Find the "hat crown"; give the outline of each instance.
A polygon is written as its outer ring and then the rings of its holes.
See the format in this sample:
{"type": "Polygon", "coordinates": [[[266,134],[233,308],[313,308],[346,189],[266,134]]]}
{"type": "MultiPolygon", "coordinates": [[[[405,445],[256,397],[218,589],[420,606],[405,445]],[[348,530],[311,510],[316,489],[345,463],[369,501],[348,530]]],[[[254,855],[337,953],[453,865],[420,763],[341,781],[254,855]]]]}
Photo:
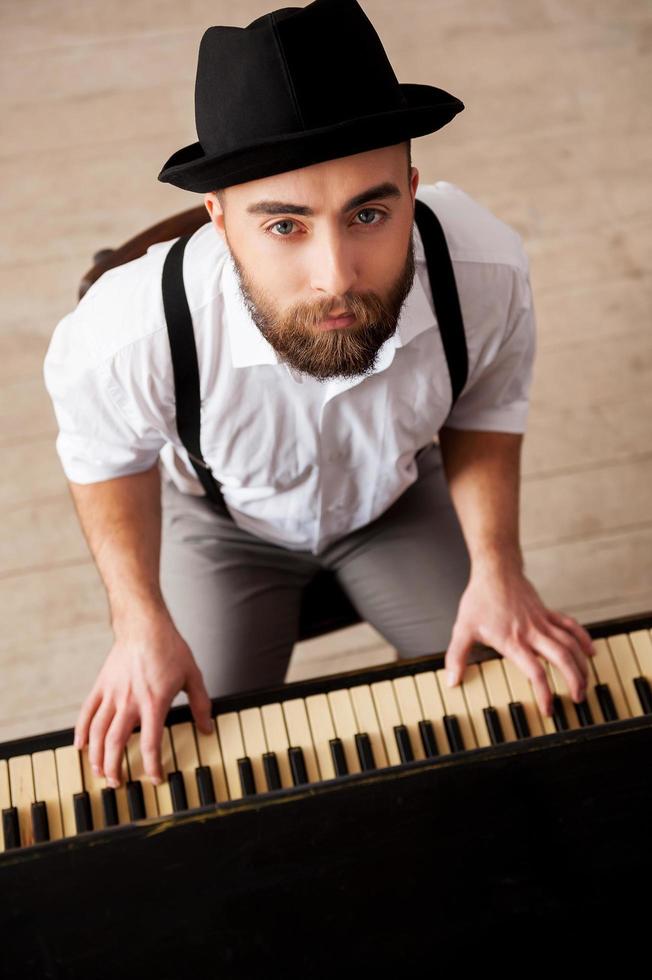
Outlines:
{"type": "Polygon", "coordinates": [[[405,98],[379,37],[357,0],[315,0],[305,7],[286,7],[263,15],[244,28],[216,26],[207,29],[200,42],[195,89],[195,114],[198,140],[206,153],[228,153],[242,145],[244,137],[250,143],[333,125],[342,120],[405,106],[405,98]]]}

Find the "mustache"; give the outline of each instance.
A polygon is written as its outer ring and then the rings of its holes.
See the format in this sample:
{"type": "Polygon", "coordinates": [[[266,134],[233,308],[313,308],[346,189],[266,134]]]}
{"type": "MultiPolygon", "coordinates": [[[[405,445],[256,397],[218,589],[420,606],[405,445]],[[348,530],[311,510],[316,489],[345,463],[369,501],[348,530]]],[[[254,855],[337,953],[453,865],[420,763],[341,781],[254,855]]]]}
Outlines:
{"type": "Polygon", "coordinates": [[[333,310],[339,310],[342,306],[345,312],[338,312],[337,316],[352,315],[361,326],[367,326],[388,316],[389,312],[385,304],[377,294],[370,292],[362,295],[358,294],[346,296],[344,302],[339,306],[331,301],[325,301],[317,305],[299,304],[286,319],[293,324],[301,324],[307,327],[317,327],[322,321],[334,316],[333,310]]]}

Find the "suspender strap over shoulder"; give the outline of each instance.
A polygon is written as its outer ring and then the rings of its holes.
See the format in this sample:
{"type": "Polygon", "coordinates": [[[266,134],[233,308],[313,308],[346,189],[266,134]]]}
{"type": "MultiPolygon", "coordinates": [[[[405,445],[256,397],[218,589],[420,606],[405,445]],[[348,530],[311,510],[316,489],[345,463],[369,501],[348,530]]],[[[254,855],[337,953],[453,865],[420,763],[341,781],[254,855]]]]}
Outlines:
{"type": "Polygon", "coordinates": [[[415,199],[415,218],[423,243],[430,284],[441,337],[450,376],[453,396],[451,410],[466,383],[468,375],[468,355],[463,321],[453,267],[443,230],[439,220],[433,210],[418,199],[415,199]]]}
{"type": "Polygon", "coordinates": [[[183,260],[186,244],[191,236],[187,234],[178,238],[167,253],[163,267],[162,280],[163,304],[171,350],[176,401],[176,418],[178,433],[206,493],[213,502],[226,512],[222,494],[210,468],[203,459],[200,446],[200,391],[198,362],[193,325],[183,279],[183,260]]]}

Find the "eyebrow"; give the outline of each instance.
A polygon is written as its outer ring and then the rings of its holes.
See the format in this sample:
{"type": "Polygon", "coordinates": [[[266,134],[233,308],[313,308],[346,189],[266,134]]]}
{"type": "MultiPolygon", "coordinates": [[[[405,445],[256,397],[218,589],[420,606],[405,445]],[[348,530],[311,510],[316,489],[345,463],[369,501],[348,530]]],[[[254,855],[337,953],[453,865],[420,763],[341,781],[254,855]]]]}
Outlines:
{"type": "MultiPolygon", "coordinates": [[[[367,189],[351,198],[342,206],[341,213],[343,214],[372,200],[392,198],[401,198],[401,192],[398,186],[392,182],[383,182],[367,189]]],[[[308,206],[275,200],[262,200],[250,205],[246,209],[247,213],[273,215],[287,213],[305,216],[314,216],[316,212],[308,206]]]]}

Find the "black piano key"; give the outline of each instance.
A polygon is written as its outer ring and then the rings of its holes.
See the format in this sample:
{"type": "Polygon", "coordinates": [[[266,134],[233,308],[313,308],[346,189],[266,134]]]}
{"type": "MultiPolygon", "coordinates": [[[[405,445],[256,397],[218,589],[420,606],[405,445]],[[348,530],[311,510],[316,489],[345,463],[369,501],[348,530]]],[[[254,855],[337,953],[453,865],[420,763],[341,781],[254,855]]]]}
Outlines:
{"type": "Polygon", "coordinates": [[[394,726],[394,733],[398,749],[401,762],[408,762],[414,760],[414,755],[411,744],[407,727],[403,724],[394,726]]]}
{"type": "Polygon", "coordinates": [[[591,709],[587,699],[585,698],[581,703],[574,703],[574,708],[581,727],[587,727],[595,723],[591,709]]]}
{"type": "Polygon", "coordinates": [[[451,752],[464,751],[466,747],[463,738],[459,725],[458,718],[454,715],[444,715],[443,720],[451,752]]]}
{"type": "Polygon", "coordinates": [[[293,746],[288,749],[288,753],[293,782],[294,786],[307,783],[308,779],[303,752],[301,746],[293,746]]]}
{"type": "Polygon", "coordinates": [[[21,847],[21,840],[18,813],[18,809],[14,806],[2,809],[2,816],[4,839],[4,845],[6,850],[21,847]]]}
{"type": "Polygon", "coordinates": [[[509,703],[509,710],[513,725],[518,739],[526,738],[531,736],[530,729],[522,702],[518,701],[509,703]]]}
{"type": "Polygon", "coordinates": [[[330,750],[336,776],[339,776],[348,774],[348,769],[342,741],[339,737],[335,737],[329,740],[330,750]]]}
{"type": "Polygon", "coordinates": [[[176,770],[169,773],[168,777],[168,781],[170,788],[171,799],[173,812],[180,812],[188,809],[188,803],[183,774],[180,770],[176,770]]]}
{"type": "Polygon", "coordinates": [[[209,766],[202,765],[195,768],[195,774],[200,802],[201,805],[208,805],[217,802],[215,790],[213,783],[212,774],[209,766]]]}
{"type": "Polygon", "coordinates": [[[144,797],[142,785],[139,780],[129,780],[126,785],[128,807],[131,821],[144,819],[146,816],[144,797]]]}
{"type": "Polygon", "coordinates": [[[81,833],[93,830],[93,825],[89,792],[84,790],[73,795],[73,799],[75,823],[77,833],[81,833]]]}
{"type": "Polygon", "coordinates": [[[114,787],[104,787],[101,792],[102,807],[103,813],[104,826],[109,827],[119,825],[119,820],[116,795],[114,787]]]}
{"type": "Polygon", "coordinates": [[[363,771],[377,769],[373,753],[373,749],[369,737],[367,733],[356,733],[355,736],[356,747],[360,764],[363,771]]]}
{"type": "Polygon", "coordinates": [[[640,676],[634,678],[634,684],[642,710],[646,714],[652,713],[652,691],[649,682],[646,677],[640,676]]]}
{"type": "Polygon", "coordinates": [[[604,721],[618,720],[618,714],[608,685],[604,683],[598,683],[595,687],[595,691],[603,716],[604,721]]]}
{"type": "Polygon", "coordinates": [[[496,710],[493,706],[489,706],[482,709],[487,729],[490,739],[492,745],[503,743],[505,739],[500,719],[496,710]]]}
{"type": "Polygon", "coordinates": [[[277,758],[275,752],[267,752],[263,754],[263,764],[267,786],[270,791],[282,788],[280,773],[277,758]]]}
{"type": "Polygon", "coordinates": [[[426,757],[434,757],[439,755],[439,751],[433,724],[428,720],[420,720],[418,725],[423,746],[426,757]]]}
{"type": "Polygon", "coordinates": [[[556,692],[552,698],[552,709],[553,707],[552,717],[556,731],[561,731],[568,730],[569,726],[564,709],[562,700],[556,692]]]}
{"type": "Polygon", "coordinates": [[[34,843],[49,841],[50,837],[49,828],[49,823],[47,811],[47,806],[45,801],[36,801],[31,804],[31,814],[32,830],[34,843]]]}
{"type": "Polygon", "coordinates": [[[250,759],[246,756],[237,760],[240,781],[242,792],[244,796],[252,795],[256,794],[255,780],[250,759]]]}

